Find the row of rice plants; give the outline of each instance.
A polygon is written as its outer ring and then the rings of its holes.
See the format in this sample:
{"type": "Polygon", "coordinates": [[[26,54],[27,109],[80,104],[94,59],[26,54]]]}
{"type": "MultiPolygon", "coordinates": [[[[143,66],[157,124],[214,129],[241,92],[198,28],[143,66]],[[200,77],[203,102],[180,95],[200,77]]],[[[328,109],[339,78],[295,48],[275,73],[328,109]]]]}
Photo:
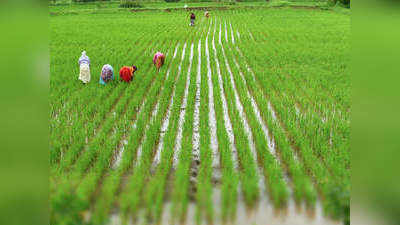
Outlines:
{"type": "MultiPolygon", "coordinates": [[[[259,191],[258,182],[259,179],[256,168],[256,164],[252,156],[249,140],[247,135],[245,131],[243,122],[239,113],[235,106],[235,97],[232,88],[227,84],[229,84],[227,67],[221,66],[221,72],[222,73],[218,74],[220,83],[222,81],[223,86],[221,88],[223,89],[227,102],[229,116],[232,122],[232,125],[234,137],[234,143],[236,147],[237,151],[240,168],[239,169],[240,180],[245,202],[250,206],[254,206],[255,203],[259,195],[259,191]]],[[[226,63],[224,63],[222,46],[223,45],[219,44],[216,50],[217,59],[222,65],[226,63]]],[[[221,29],[220,27],[220,32],[224,32],[221,29]]]]}
{"type": "MultiPolygon", "coordinates": [[[[185,43],[182,54],[182,60],[179,66],[178,71],[179,80],[175,85],[174,95],[172,100],[173,104],[170,109],[168,128],[164,137],[164,142],[159,151],[161,151],[161,158],[158,164],[153,165],[154,169],[154,175],[147,184],[146,190],[148,190],[145,197],[145,203],[147,210],[146,214],[148,218],[153,219],[156,221],[160,221],[163,209],[163,205],[166,192],[167,182],[173,162],[174,150],[177,146],[176,140],[178,133],[180,116],[179,115],[181,108],[185,104],[184,99],[186,88],[185,82],[187,81],[187,76],[179,74],[185,71],[189,61],[189,58],[185,58],[185,52],[187,44],[185,43]],[[181,68],[183,64],[185,67],[181,68]]],[[[193,37],[189,41],[193,41],[193,37]]],[[[192,34],[197,34],[197,31],[192,34]]],[[[186,53],[187,56],[190,53],[186,53]]]]}
{"type": "Polygon", "coordinates": [[[209,107],[209,92],[208,79],[207,75],[211,74],[211,68],[209,60],[206,59],[206,53],[208,57],[208,53],[208,40],[212,22],[211,23],[205,41],[202,42],[201,46],[204,46],[199,53],[199,57],[201,57],[202,61],[208,63],[202,63],[198,68],[198,76],[200,76],[200,90],[198,90],[200,94],[200,102],[199,123],[200,145],[199,144],[200,152],[200,165],[198,169],[198,176],[196,188],[196,203],[197,201],[196,220],[197,224],[201,224],[204,217],[209,224],[213,223],[215,214],[213,210],[212,191],[213,186],[212,182],[213,166],[213,157],[211,147],[211,131],[209,126],[210,122],[209,116],[210,112],[209,107]]]}
{"type": "Polygon", "coordinates": [[[196,68],[200,68],[201,58],[201,38],[205,32],[206,28],[209,28],[205,22],[200,29],[200,35],[193,38],[191,48],[188,71],[188,81],[185,93],[187,99],[186,106],[184,110],[183,119],[182,135],[180,140],[178,140],[178,145],[175,150],[174,160],[178,159],[174,176],[173,190],[171,194],[172,200],[171,214],[173,221],[171,222],[182,221],[186,218],[186,214],[188,206],[190,192],[189,187],[191,179],[190,175],[194,175],[190,170],[192,163],[196,163],[196,161],[192,162],[195,152],[199,149],[194,149],[193,140],[194,142],[194,117],[196,96],[197,88],[200,87],[196,84],[199,71],[196,71],[196,68]],[[197,48],[195,47],[197,42],[197,48]],[[197,51],[197,57],[195,56],[197,51]]]}
{"type": "Polygon", "coordinates": [[[160,221],[166,193],[166,186],[168,185],[168,181],[173,161],[174,148],[178,129],[179,114],[182,104],[185,88],[186,76],[182,74],[188,63],[188,59],[186,56],[188,55],[186,42],[183,47],[181,62],[178,68],[178,72],[177,73],[178,79],[175,85],[175,92],[173,98],[173,104],[171,107],[171,111],[169,119],[169,125],[165,135],[162,150],[160,163],[156,167],[153,176],[149,181],[146,187],[147,192],[145,198],[145,204],[149,218],[153,218],[156,222],[160,221]]]}
{"type": "Polygon", "coordinates": [[[190,174],[189,170],[192,159],[192,153],[193,149],[192,140],[193,136],[194,108],[196,89],[196,74],[195,70],[197,61],[194,56],[196,39],[195,37],[191,46],[188,70],[187,72],[188,76],[187,98],[187,102],[184,113],[182,132],[182,138],[177,143],[181,142],[176,150],[175,156],[177,156],[178,161],[175,172],[173,176],[173,189],[171,194],[172,200],[171,215],[174,223],[185,220],[188,203],[189,179],[190,174]]]}
{"type": "Polygon", "coordinates": [[[235,63],[236,67],[231,67],[235,83],[239,97],[243,105],[248,107],[244,107],[245,114],[253,134],[258,158],[258,162],[262,167],[269,186],[269,193],[276,207],[280,207],[286,204],[287,198],[287,185],[283,179],[283,169],[279,163],[279,162],[271,153],[275,149],[269,149],[271,145],[268,143],[267,136],[268,134],[264,133],[262,125],[257,121],[255,108],[250,106],[253,106],[250,94],[246,85],[246,81],[242,77],[244,71],[240,69],[246,67],[243,65],[239,65],[239,62],[243,60],[236,60],[233,50],[234,46],[228,46],[227,57],[228,62],[231,66],[235,63]]]}
{"type": "MultiPolygon", "coordinates": [[[[147,203],[149,198],[151,198],[151,195],[146,195],[144,200],[142,196],[143,194],[142,192],[147,185],[151,180],[147,184],[146,181],[150,178],[150,174],[154,152],[156,145],[154,145],[156,141],[149,139],[149,141],[143,144],[144,153],[139,160],[130,180],[129,184],[127,185],[126,190],[121,198],[121,210],[125,220],[128,215],[134,215],[134,220],[137,215],[138,211],[140,202],[143,201],[147,203]]],[[[150,130],[156,129],[156,131],[152,131],[151,135],[158,139],[161,128],[161,122],[155,122],[152,126],[155,128],[150,128],[150,130]]],[[[165,104],[169,103],[170,97],[166,97],[162,99],[165,103],[165,104]]],[[[153,214],[151,211],[146,212],[149,216],[153,214]]],[[[170,92],[174,88],[168,88],[170,92]]],[[[188,64],[187,63],[186,59],[184,64],[188,64]]],[[[158,118],[161,121],[162,117],[158,118]]],[[[165,111],[167,110],[165,107],[165,111]]]]}
{"type": "MultiPolygon", "coordinates": [[[[237,204],[238,198],[237,200],[239,177],[236,168],[234,160],[234,154],[228,135],[228,133],[225,127],[225,120],[228,118],[224,118],[223,107],[218,80],[219,66],[216,61],[216,53],[214,50],[214,54],[209,54],[212,73],[207,75],[209,80],[211,75],[215,105],[214,103],[216,116],[217,130],[218,148],[220,156],[221,180],[221,207],[221,217],[223,222],[233,221],[236,214],[237,204]]],[[[209,40],[208,47],[215,46],[216,32],[216,23],[214,26],[213,38],[209,40]]]]}

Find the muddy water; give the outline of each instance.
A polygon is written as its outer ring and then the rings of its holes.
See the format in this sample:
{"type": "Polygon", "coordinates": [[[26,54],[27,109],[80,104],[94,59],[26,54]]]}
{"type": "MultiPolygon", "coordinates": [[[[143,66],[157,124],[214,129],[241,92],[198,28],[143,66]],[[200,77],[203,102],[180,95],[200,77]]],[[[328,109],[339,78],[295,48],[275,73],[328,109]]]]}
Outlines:
{"type": "MultiPolygon", "coordinates": [[[[341,222],[324,217],[322,209],[321,203],[317,201],[316,209],[313,211],[306,210],[305,207],[295,205],[294,200],[289,201],[287,207],[277,211],[264,193],[261,197],[257,205],[254,209],[249,209],[241,202],[239,202],[236,215],[233,222],[225,223],[231,225],[306,225],[341,225],[341,222]]],[[[213,192],[214,212],[214,224],[222,224],[219,205],[221,205],[221,193],[219,188],[214,188],[213,192]]],[[[188,206],[187,220],[181,225],[195,225],[195,213],[196,209],[195,205],[192,201],[188,206]]],[[[165,203],[160,225],[170,225],[171,217],[170,213],[171,209],[171,202],[165,203]]],[[[118,225],[121,223],[115,223],[111,225],[118,225]]],[[[202,224],[207,224],[203,222],[202,224]]]]}
{"type": "MultiPolygon", "coordinates": [[[[221,29],[222,31],[221,27],[221,23],[220,22],[219,35],[219,43],[222,44],[221,37],[221,29]]],[[[214,33],[215,33],[215,32],[214,31],[214,33]]],[[[214,41],[214,38],[213,39],[214,41]]]]}
{"type": "Polygon", "coordinates": [[[229,43],[228,35],[227,30],[227,25],[225,20],[224,24],[225,30],[225,39],[226,43],[229,43]]]}
{"type": "Polygon", "coordinates": [[[232,44],[235,44],[235,40],[234,33],[231,22],[229,23],[231,31],[231,36],[232,44]]]}
{"type": "MultiPolygon", "coordinates": [[[[294,204],[294,201],[290,201],[286,209],[283,209],[279,211],[275,210],[272,205],[265,196],[254,209],[250,210],[246,208],[244,204],[239,204],[238,206],[235,222],[225,223],[231,225],[341,225],[341,222],[323,216],[322,207],[318,201],[315,211],[308,211],[303,208],[305,207],[299,207],[294,204]]],[[[218,208],[221,202],[221,194],[218,188],[214,190],[215,205],[214,206],[214,224],[218,225],[223,224],[221,220],[220,210],[218,208]]],[[[171,225],[171,208],[172,204],[170,202],[166,202],[163,209],[161,221],[159,225],[171,225]]],[[[180,225],[196,225],[196,221],[192,219],[195,218],[196,208],[195,204],[192,201],[188,206],[187,216],[185,222],[180,225]]],[[[123,225],[122,221],[118,212],[115,212],[110,215],[110,220],[108,225],[123,225]]],[[[137,224],[139,225],[148,224],[152,223],[145,223],[144,216],[142,213],[138,220],[134,224],[131,220],[126,224],[130,225],[137,224]]],[[[208,224],[204,222],[201,224],[208,224]]]]}
{"type": "Polygon", "coordinates": [[[193,153],[192,151],[193,156],[193,160],[200,160],[199,156],[200,154],[200,135],[199,131],[200,121],[200,95],[201,75],[201,38],[198,43],[198,63],[196,79],[196,89],[195,100],[194,111],[193,132],[193,153]]]}
{"type": "MultiPolygon", "coordinates": [[[[201,39],[199,39],[198,46],[198,64],[196,78],[196,89],[194,109],[193,131],[192,142],[193,147],[192,152],[192,158],[190,182],[191,187],[192,191],[190,193],[194,194],[196,192],[197,182],[197,176],[199,168],[200,162],[201,164],[200,157],[200,129],[199,131],[200,123],[200,97],[201,75],[201,39]]],[[[188,215],[188,219],[194,219],[194,217],[189,217],[192,215],[188,215]]],[[[191,205],[189,205],[189,209],[191,209],[191,205]]],[[[188,214],[190,214],[190,210],[189,212],[188,214]]]]}
{"type": "Polygon", "coordinates": [[[272,204],[269,203],[268,198],[264,197],[259,203],[255,210],[250,211],[245,208],[243,204],[239,204],[238,208],[238,212],[235,225],[236,224],[240,225],[245,224],[270,225],[338,225],[342,224],[338,221],[332,220],[323,216],[322,208],[320,204],[318,204],[314,212],[308,211],[301,207],[296,206],[293,200],[289,202],[287,208],[280,211],[275,210],[272,204]]]}
{"type": "MultiPolygon", "coordinates": [[[[217,136],[216,121],[216,117],[214,105],[214,98],[212,81],[211,77],[212,75],[210,61],[209,53],[208,40],[208,36],[207,34],[205,45],[205,52],[207,60],[207,78],[209,98],[209,120],[210,134],[211,136],[210,141],[212,153],[212,163],[214,178],[217,173],[219,164],[218,143],[217,136]]],[[[215,178],[219,179],[219,175],[215,178]]]]}

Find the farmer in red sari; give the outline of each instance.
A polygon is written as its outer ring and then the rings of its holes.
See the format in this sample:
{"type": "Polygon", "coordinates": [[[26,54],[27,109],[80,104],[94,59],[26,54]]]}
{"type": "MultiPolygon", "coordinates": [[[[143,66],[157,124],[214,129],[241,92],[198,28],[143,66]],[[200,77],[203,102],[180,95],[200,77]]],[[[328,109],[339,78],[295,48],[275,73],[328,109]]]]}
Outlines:
{"type": "Polygon", "coordinates": [[[133,65],[134,66],[125,66],[121,68],[119,74],[120,74],[120,78],[124,81],[126,82],[130,82],[133,78],[134,73],[137,69],[137,67],[133,65]]]}
{"type": "Polygon", "coordinates": [[[159,52],[158,52],[154,55],[153,60],[153,64],[156,66],[157,70],[158,72],[160,68],[162,66],[163,66],[165,59],[165,55],[163,53],[159,52]]]}

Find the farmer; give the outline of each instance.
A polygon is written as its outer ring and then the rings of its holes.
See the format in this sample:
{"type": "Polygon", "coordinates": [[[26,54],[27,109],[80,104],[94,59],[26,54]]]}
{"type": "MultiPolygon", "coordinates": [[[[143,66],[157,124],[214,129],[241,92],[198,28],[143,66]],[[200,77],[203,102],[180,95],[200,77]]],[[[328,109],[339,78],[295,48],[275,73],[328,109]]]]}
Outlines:
{"type": "Polygon", "coordinates": [[[86,55],[86,51],[83,51],[81,56],[78,61],[79,65],[80,65],[80,69],[79,80],[80,80],[85,84],[89,82],[90,82],[90,60],[88,56],[86,55]]]}
{"type": "Polygon", "coordinates": [[[208,18],[209,18],[209,12],[207,11],[205,11],[205,17],[208,18]]]}
{"type": "Polygon", "coordinates": [[[157,70],[158,72],[160,68],[162,66],[163,66],[165,59],[165,55],[163,53],[159,52],[158,52],[154,55],[153,60],[153,64],[156,66],[157,70]]]}
{"type": "Polygon", "coordinates": [[[125,66],[121,68],[119,73],[122,80],[129,83],[133,78],[134,72],[137,71],[137,67],[133,65],[134,66],[125,66]]]}
{"type": "Polygon", "coordinates": [[[195,14],[192,12],[190,16],[190,26],[194,26],[195,18],[195,14]]]}
{"type": "Polygon", "coordinates": [[[107,64],[103,66],[102,69],[99,81],[100,84],[105,85],[109,82],[109,81],[114,80],[114,74],[113,67],[111,65],[107,64]]]}

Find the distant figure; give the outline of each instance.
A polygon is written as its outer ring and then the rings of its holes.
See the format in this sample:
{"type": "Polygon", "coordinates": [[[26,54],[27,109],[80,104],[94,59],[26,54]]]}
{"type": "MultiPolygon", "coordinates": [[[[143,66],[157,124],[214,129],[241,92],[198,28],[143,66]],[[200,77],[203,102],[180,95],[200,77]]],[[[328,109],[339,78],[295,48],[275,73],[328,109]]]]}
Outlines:
{"type": "Polygon", "coordinates": [[[80,65],[80,69],[79,80],[80,80],[85,84],[89,82],[90,82],[90,60],[88,56],[86,55],[86,51],[83,51],[81,56],[78,61],[79,65],[80,65]]]}
{"type": "Polygon", "coordinates": [[[165,55],[163,53],[159,52],[158,52],[154,55],[153,59],[153,63],[156,67],[158,72],[161,67],[162,66],[163,66],[165,59],[165,55]]]}
{"type": "Polygon", "coordinates": [[[192,12],[190,16],[190,26],[194,26],[195,18],[195,14],[192,12]]]}
{"type": "Polygon", "coordinates": [[[103,66],[102,69],[99,81],[100,84],[105,85],[109,82],[109,81],[114,80],[114,74],[113,67],[111,65],[107,64],[103,66]]]}
{"type": "Polygon", "coordinates": [[[205,11],[205,17],[208,18],[209,16],[209,12],[207,11],[205,11]]]}
{"type": "Polygon", "coordinates": [[[120,74],[120,78],[124,81],[129,83],[133,78],[134,72],[137,71],[137,67],[133,65],[134,66],[125,66],[121,68],[119,74],[120,74]]]}

